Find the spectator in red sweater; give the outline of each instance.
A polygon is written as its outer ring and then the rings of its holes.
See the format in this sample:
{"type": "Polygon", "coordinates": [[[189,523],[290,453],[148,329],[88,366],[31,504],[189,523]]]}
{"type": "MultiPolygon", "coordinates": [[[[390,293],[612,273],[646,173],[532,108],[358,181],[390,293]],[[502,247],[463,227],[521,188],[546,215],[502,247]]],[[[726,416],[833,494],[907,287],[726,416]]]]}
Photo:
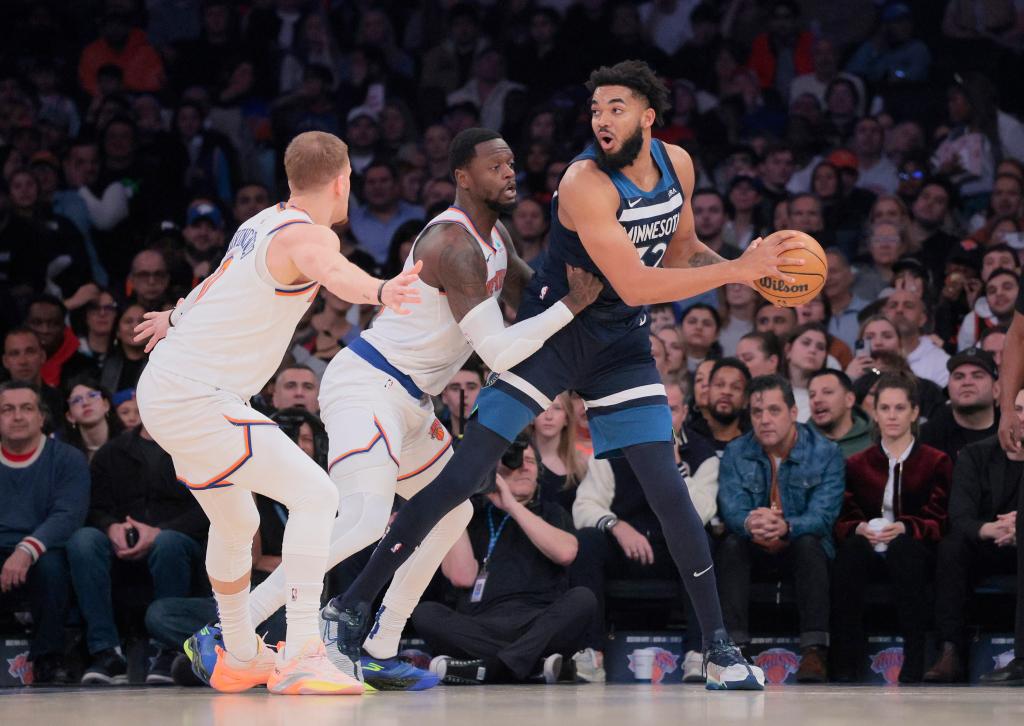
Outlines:
{"type": "Polygon", "coordinates": [[[144,31],[134,25],[132,14],[118,7],[120,3],[108,2],[106,11],[101,20],[99,38],[85,47],[79,59],[78,73],[80,86],[93,97],[98,93],[98,72],[104,65],[115,65],[121,68],[124,74],[124,89],[133,92],[153,92],[161,90],[165,81],[163,63],[159,53],[150,43],[144,31]]]}
{"type": "Polygon", "coordinates": [[[881,434],[881,444],[854,455],[847,462],[847,489],[835,531],[839,546],[833,573],[833,636],[838,678],[859,681],[858,667],[865,662],[864,651],[867,641],[863,626],[864,595],[870,580],[886,579],[892,586],[891,596],[904,640],[904,661],[900,676],[900,683],[920,682],[924,671],[925,637],[930,608],[926,593],[929,576],[934,568],[936,546],[945,529],[952,472],[951,459],[944,453],[916,442],[914,430],[919,414],[918,398],[913,382],[902,376],[887,373],[878,381],[874,416],[881,434]]]}
{"type": "Polygon", "coordinates": [[[800,7],[796,0],[777,0],[771,6],[768,30],[759,34],[754,38],[747,64],[756,74],[762,88],[776,88],[783,98],[788,98],[789,86],[797,76],[813,72],[813,35],[808,31],[799,29],[800,7]]]}

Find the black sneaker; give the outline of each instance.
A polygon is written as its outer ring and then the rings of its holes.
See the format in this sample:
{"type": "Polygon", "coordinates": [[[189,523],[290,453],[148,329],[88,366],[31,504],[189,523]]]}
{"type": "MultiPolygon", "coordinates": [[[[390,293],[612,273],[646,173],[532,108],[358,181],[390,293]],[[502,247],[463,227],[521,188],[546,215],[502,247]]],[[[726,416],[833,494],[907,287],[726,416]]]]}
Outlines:
{"type": "Polygon", "coordinates": [[[320,611],[320,636],[326,647],[328,659],[342,672],[362,682],[363,680],[360,664],[362,652],[362,644],[366,636],[366,632],[369,621],[370,606],[364,603],[352,608],[339,609],[336,605],[338,599],[333,599],[320,611]]]}
{"type": "Polygon", "coordinates": [[[172,668],[176,659],[179,654],[170,650],[161,649],[158,653],[149,669],[146,678],[147,685],[173,685],[174,681],[172,673],[172,668]]]}
{"type": "Polygon", "coordinates": [[[58,654],[41,655],[33,661],[33,678],[32,685],[39,686],[62,685],[70,683],[69,673],[64,664],[62,656],[58,654]]]}
{"type": "Polygon", "coordinates": [[[174,685],[185,687],[195,687],[209,685],[195,675],[192,664],[188,657],[184,654],[177,654],[171,666],[171,674],[174,685]]]}
{"type": "Polygon", "coordinates": [[[1024,658],[1015,658],[1006,665],[991,672],[983,675],[979,679],[979,684],[990,686],[1004,686],[1019,687],[1024,686],[1024,658]]]}
{"type": "Polygon", "coordinates": [[[480,685],[484,683],[486,675],[486,668],[483,661],[478,659],[468,660],[461,660],[442,655],[432,659],[429,669],[441,679],[442,683],[449,685],[480,685]]]}
{"type": "Polygon", "coordinates": [[[706,677],[706,689],[711,690],[764,690],[765,680],[763,670],[749,662],[738,647],[730,640],[726,638],[712,641],[704,649],[704,669],[706,677]]]}
{"type": "Polygon", "coordinates": [[[81,685],[110,685],[127,683],[127,665],[125,659],[114,649],[108,649],[92,655],[92,660],[81,679],[81,685]]]}

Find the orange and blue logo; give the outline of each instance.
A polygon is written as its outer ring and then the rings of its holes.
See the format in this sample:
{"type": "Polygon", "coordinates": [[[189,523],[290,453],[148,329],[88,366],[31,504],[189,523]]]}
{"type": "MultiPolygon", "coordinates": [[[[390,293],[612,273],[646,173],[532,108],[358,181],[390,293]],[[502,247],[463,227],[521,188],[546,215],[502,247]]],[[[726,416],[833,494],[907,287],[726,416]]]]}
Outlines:
{"type": "Polygon", "coordinates": [[[904,660],[903,647],[889,647],[875,654],[871,657],[871,663],[870,667],[871,671],[881,675],[887,684],[894,684],[898,682],[899,676],[904,660]]]}
{"type": "Polygon", "coordinates": [[[796,673],[799,667],[800,659],[798,655],[792,651],[784,648],[770,648],[755,656],[754,663],[764,671],[766,682],[773,684],[783,684],[790,675],[796,673]]]}
{"type": "Polygon", "coordinates": [[[436,418],[431,425],[429,433],[430,437],[439,441],[443,441],[445,437],[445,431],[444,426],[436,418]]]}
{"type": "Polygon", "coordinates": [[[32,664],[28,658],[28,651],[25,651],[12,658],[7,659],[8,665],[8,672],[11,677],[18,680],[24,685],[31,685],[33,681],[33,669],[32,664]]]}

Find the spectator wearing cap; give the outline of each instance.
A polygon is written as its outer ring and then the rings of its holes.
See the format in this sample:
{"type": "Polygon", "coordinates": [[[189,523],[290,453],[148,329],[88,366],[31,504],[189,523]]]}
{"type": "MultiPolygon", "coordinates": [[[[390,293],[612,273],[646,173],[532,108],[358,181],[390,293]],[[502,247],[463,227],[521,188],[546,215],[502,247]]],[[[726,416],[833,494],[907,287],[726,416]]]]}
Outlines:
{"type": "Polygon", "coordinates": [[[83,49],[78,66],[78,79],[82,89],[94,97],[99,91],[97,77],[100,68],[113,64],[123,71],[125,89],[132,92],[154,92],[162,89],[164,82],[164,69],[160,54],[149,42],[144,31],[135,25],[132,14],[115,8],[114,3],[108,3],[108,8],[100,20],[100,37],[83,49]]]}
{"type": "Polygon", "coordinates": [[[111,402],[123,429],[132,429],[138,426],[141,422],[141,418],[139,414],[134,388],[118,390],[112,397],[111,402]]]}
{"type": "Polygon", "coordinates": [[[842,503],[845,481],[845,467],[840,448],[806,424],[798,424],[796,403],[789,383],[778,375],[753,378],[748,387],[752,431],[729,443],[722,458],[719,475],[718,510],[729,532],[718,548],[716,560],[724,621],[732,639],[742,647],[750,643],[749,612],[751,577],[782,572],[795,580],[800,623],[800,645],[803,657],[796,679],[802,682],[821,682],[827,680],[827,649],[829,641],[829,590],[828,561],[834,556],[833,527],[842,503]]]}
{"type": "Polygon", "coordinates": [[[810,422],[817,431],[839,446],[844,458],[847,459],[872,445],[872,428],[870,419],[864,411],[857,406],[853,383],[844,372],[831,369],[823,369],[811,375],[808,384],[808,392],[811,415],[810,422]]]}
{"type": "Polygon", "coordinates": [[[874,84],[885,83],[922,82],[927,80],[931,61],[931,53],[922,41],[914,37],[914,23],[911,10],[908,4],[901,2],[888,2],[882,8],[880,14],[881,27],[877,34],[862,44],[847,63],[846,70],[874,84]]]}
{"type": "Polygon", "coordinates": [[[726,202],[723,196],[715,189],[706,188],[694,191],[691,197],[691,206],[694,218],[694,227],[699,239],[712,250],[728,261],[739,257],[741,253],[740,249],[724,241],[724,231],[727,219],[726,214],[726,202]]]}
{"type": "Polygon", "coordinates": [[[833,578],[833,629],[836,660],[842,680],[859,680],[867,643],[864,627],[865,592],[870,581],[881,578],[890,584],[891,598],[904,642],[904,661],[899,677],[901,683],[919,682],[923,676],[929,603],[927,589],[933,570],[936,547],[945,530],[952,463],[947,455],[916,440],[913,427],[920,413],[915,384],[901,376],[887,374],[877,382],[873,415],[880,434],[880,443],[852,456],[846,464],[846,488],[843,506],[835,526],[838,547],[833,578]]]}
{"type": "Polygon", "coordinates": [[[407,221],[425,218],[424,210],[401,199],[395,170],[390,164],[379,160],[370,163],[364,170],[362,194],[364,203],[350,210],[350,228],[361,248],[373,256],[378,265],[386,264],[390,242],[398,228],[407,221]]]}
{"type": "Polygon", "coordinates": [[[506,101],[511,94],[525,92],[525,86],[506,79],[505,72],[505,59],[499,50],[490,48],[482,51],[474,58],[472,77],[470,81],[447,97],[447,103],[451,106],[463,103],[472,103],[479,109],[481,126],[500,132],[505,124],[506,101]]]}
{"type": "MultiPolygon", "coordinates": [[[[924,681],[949,683],[964,680],[967,645],[966,612],[973,584],[980,578],[995,574],[1017,574],[1017,598],[1015,628],[1015,658],[1009,664],[980,679],[990,685],[1024,685],[1024,606],[1021,602],[1024,584],[1021,580],[1024,568],[1018,567],[1019,553],[1017,512],[1021,479],[1024,475],[1024,453],[1003,451],[997,437],[993,436],[968,445],[962,450],[954,469],[949,504],[949,532],[938,546],[937,563],[935,621],[942,643],[941,655],[924,676],[924,681]]],[[[1024,391],[1018,391],[1014,401],[1014,410],[1006,413],[1024,425],[1024,391]]]]}
{"type": "Polygon", "coordinates": [[[953,205],[952,190],[946,183],[934,179],[924,183],[911,206],[911,220],[909,231],[911,245],[910,252],[922,262],[931,272],[933,279],[937,279],[943,274],[947,254],[959,240],[944,230],[948,215],[953,205]]]}
{"type": "Polygon", "coordinates": [[[921,441],[947,454],[954,463],[965,446],[996,434],[998,425],[996,414],[995,401],[998,395],[998,371],[993,357],[983,350],[973,347],[960,352],[948,360],[947,367],[950,375],[948,385],[950,404],[931,417],[921,428],[921,441]]]}
{"type": "Polygon", "coordinates": [[[224,217],[216,204],[206,198],[200,198],[193,201],[187,209],[185,226],[182,231],[185,241],[185,260],[192,269],[193,285],[211,274],[224,253],[225,239],[225,228],[224,217]]]}
{"type": "Polygon", "coordinates": [[[883,308],[883,313],[893,324],[899,332],[907,362],[916,376],[929,380],[941,387],[945,387],[949,378],[949,370],[945,367],[950,357],[927,336],[923,335],[924,327],[928,321],[928,314],[925,304],[920,295],[906,289],[896,289],[888,297],[883,308]]]}
{"type": "Polygon", "coordinates": [[[379,113],[365,104],[352,109],[347,115],[345,139],[349,146],[349,159],[353,174],[358,176],[363,174],[368,166],[375,160],[379,151],[381,136],[378,120],[379,113]]]}
{"type": "Polygon", "coordinates": [[[877,194],[891,194],[896,192],[898,185],[897,167],[883,154],[884,134],[881,124],[875,117],[866,117],[859,120],[854,128],[853,151],[857,154],[859,175],[857,186],[877,194]]]}
{"type": "Polygon", "coordinates": [[[827,248],[826,257],[829,268],[829,274],[824,287],[824,293],[831,309],[831,318],[828,324],[828,333],[843,341],[851,350],[854,346],[857,339],[859,314],[868,306],[869,301],[856,296],[854,290],[855,277],[847,256],[839,248],[827,248]]]}
{"type": "Polygon", "coordinates": [[[44,411],[38,392],[30,383],[9,382],[0,386],[0,499],[3,503],[0,513],[0,609],[7,614],[13,612],[21,595],[27,595],[34,626],[29,655],[38,683],[49,683],[66,678],[61,662],[64,649],[64,626],[70,594],[67,562],[64,547],[72,533],[83,523],[89,499],[89,471],[85,458],[77,449],[43,435],[44,411]]]}
{"type": "Polygon", "coordinates": [[[1015,269],[999,268],[992,271],[984,280],[984,297],[979,299],[975,304],[973,312],[965,317],[958,333],[957,346],[960,351],[974,346],[985,329],[1000,326],[1007,327],[1011,323],[1019,294],[1019,272],[1015,269]]]}
{"type": "Polygon", "coordinates": [[[756,177],[747,174],[741,174],[734,177],[729,183],[727,198],[729,202],[729,218],[723,231],[723,238],[727,244],[742,250],[746,248],[752,240],[759,236],[763,227],[761,216],[761,199],[760,182],[756,177]]]}

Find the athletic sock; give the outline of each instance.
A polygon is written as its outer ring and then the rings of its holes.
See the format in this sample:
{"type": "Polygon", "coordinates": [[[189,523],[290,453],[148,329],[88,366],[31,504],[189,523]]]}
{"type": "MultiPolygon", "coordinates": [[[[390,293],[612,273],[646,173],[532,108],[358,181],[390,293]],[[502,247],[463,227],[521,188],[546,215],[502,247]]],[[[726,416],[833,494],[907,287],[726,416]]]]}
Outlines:
{"type": "Polygon", "coordinates": [[[363,648],[368,654],[374,658],[383,660],[396,657],[402,633],[405,627],[408,617],[384,606],[382,606],[375,621],[371,636],[366,639],[363,648]]]}
{"type": "Polygon", "coordinates": [[[510,444],[508,440],[473,420],[467,427],[465,437],[449,462],[435,480],[419,492],[400,509],[397,516],[365,567],[343,596],[336,599],[336,606],[345,609],[372,602],[387,582],[411,555],[429,532],[442,517],[476,492],[510,444]]]}
{"type": "Polygon", "coordinates": [[[692,503],[688,490],[676,465],[671,442],[654,442],[626,447],[623,452],[642,488],[650,506],[659,519],[668,547],[692,602],[706,642],[720,635],[724,629],[722,614],[710,549],[703,524],[692,503]]]}
{"type": "Polygon", "coordinates": [[[214,593],[218,608],[222,636],[227,653],[236,661],[241,662],[252,660],[257,655],[258,641],[249,611],[249,591],[247,587],[239,592],[232,594],[214,593]]]}
{"type": "Polygon", "coordinates": [[[318,617],[326,560],[326,556],[302,555],[284,551],[282,555],[282,564],[287,582],[286,587],[286,659],[296,657],[312,638],[320,638],[318,617]]]}

